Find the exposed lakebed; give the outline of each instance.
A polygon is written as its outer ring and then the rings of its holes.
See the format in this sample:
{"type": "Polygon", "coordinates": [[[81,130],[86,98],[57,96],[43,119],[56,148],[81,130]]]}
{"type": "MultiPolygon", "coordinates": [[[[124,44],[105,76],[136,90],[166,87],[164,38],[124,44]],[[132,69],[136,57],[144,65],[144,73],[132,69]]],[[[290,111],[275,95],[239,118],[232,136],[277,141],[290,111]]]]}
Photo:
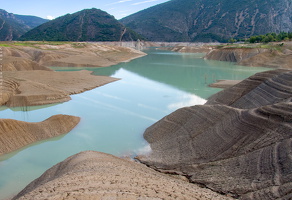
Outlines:
{"type": "MultiPolygon", "coordinates": [[[[257,72],[270,69],[265,68],[255,68],[236,66],[231,63],[216,61],[210,61],[202,59],[203,54],[193,54],[151,50],[147,51],[148,55],[130,62],[104,68],[86,68],[95,74],[122,78],[120,80],[80,94],[71,96],[72,100],[66,103],[43,106],[12,108],[1,107],[0,118],[8,118],[31,122],[38,122],[57,114],[75,115],[81,117],[81,122],[74,130],[63,136],[34,144],[22,150],[0,157],[0,197],[5,198],[18,192],[31,181],[41,175],[46,169],[72,155],[81,151],[90,150],[105,152],[119,156],[140,154],[149,150],[147,143],[143,140],[143,133],[145,129],[158,120],[181,107],[205,103],[207,98],[221,89],[207,87],[218,79],[229,79],[242,80],[257,72]]],[[[80,70],[85,68],[56,68],[54,70],[80,70]]]]}

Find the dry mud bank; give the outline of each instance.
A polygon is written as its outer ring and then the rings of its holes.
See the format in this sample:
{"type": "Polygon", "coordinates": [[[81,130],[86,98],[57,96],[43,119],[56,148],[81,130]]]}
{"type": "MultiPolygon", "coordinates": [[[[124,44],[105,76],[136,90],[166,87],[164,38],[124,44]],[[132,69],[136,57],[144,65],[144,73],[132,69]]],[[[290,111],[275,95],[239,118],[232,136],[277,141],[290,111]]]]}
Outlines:
{"type": "Polygon", "coordinates": [[[145,53],[131,48],[115,46],[111,46],[95,43],[61,43],[57,45],[53,43],[43,44],[40,42],[23,43],[25,44],[14,42],[10,43],[6,44],[6,47],[2,47],[3,55],[3,59],[2,63],[3,71],[40,70],[48,69],[44,67],[54,66],[63,67],[105,67],[117,64],[121,62],[126,62],[133,59],[146,55],[145,53]]]}
{"type": "Polygon", "coordinates": [[[14,199],[71,199],[75,198],[86,199],[100,199],[104,198],[127,199],[227,199],[231,196],[246,199],[288,199],[292,197],[291,185],[292,181],[292,153],[291,149],[292,141],[292,107],[291,103],[292,95],[292,70],[274,70],[256,74],[245,80],[211,97],[205,105],[182,108],[167,116],[148,128],[143,135],[150,144],[153,151],[148,155],[141,155],[136,158],[149,167],[128,160],[124,160],[110,155],[96,152],[84,152],[77,154],[54,166],[20,192],[14,199]],[[207,188],[202,188],[190,183],[196,183],[207,188]],[[172,176],[168,174],[180,175],[182,176],[172,176]]]}
{"type": "Polygon", "coordinates": [[[171,47],[164,47],[160,49],[184,53],[206,53],[205,59],[212,60],[217,60],[222,61],[233,62],[239,65],[248,66],[261,67],[284,68],[288,69],[292,69],[292,42],[284,42],[282,43],[260,44],[239,44],[233,45],[231,44],[223,46],[219,44],[202,44],[198,43],[188,44],[175,44],[171,47]]]}
{"type": "Polygon", "coordinates": [[[13,199],[82,199],[86,200],[93,199],[125,199],[129,200],[144,199],[186,199],[199,200],[216,199],[221,200],[230,198],[213,192],[210,190],[199,187],[179,178],[175,178],[155,171],[139,163],[132,161],[119,158],[108,154],[98,152],[88,151],[72,156],[54,166],[48,170],[40,177],[31,183],[13,199]]]}
{"type": "MultiPolygon", "coordinates": [[[[81,93],[117,80],[116,78],[92,75],[90,71],[55,72],[46,66],[59,66],[100,67],[109,66],[121,62],[125,62],[145,55],[145,53],[130,48],[122,47],[115,47],[92,43],[53,43],[31,42],[22,43],[20,42],[3,42],[1,46],[2,57],[1,64],[0,89],[0,106],[4,105],[10,107],[20,107],[40,105],[64,102],[70,100],[70,95],[81,93]]],[[[78,124],[80,118],[70,116],[56,115],[43,122],[35,123],[29,123],[17,121],[9,119],[0,119],[0,155],[5,154],[32,143],[60,135],[68,132],[78,124]]]]}
{"type": "Polygon", "coordinates": [[[263,47],[258,47],[255,45],[249,46],[251,45],[242,45],[239,47],[226,46],[222,48],[217,48],[210,51],[205,57],[205,59],[214,60],[233,62],[239,65],[250,66],[257,66],[277,68],[281,68],[292,69],[292,42],[287,42],[283,43],[277,43],[269,45],[263,45],[263,47]]]}
{"type": "Polygon", "coordinates": [[[292,70],[274,70],[257,74],[211,97],[205,105],[188,107],[180,109],[162,119],[147,129],[144,134],[144,138],[150,143],[152,150],[151,154],[147,156],[139,156],[138,159],[145,164],[162,172],[180,174],[188,177],[191,182],[201,184],[216,191],[245,199],[292,199],[292,151],[291,147],[292,143],[292,70]]]}
{"type": "Polygon", "coordinates": [[[81,118],[73,116],[65,115],[55,115],[42,122],[32,123],[20,121],[9,119],[0,119],[0,156],[11,152],[38,141],[58,136],[70,132],[79,122],[81,118]]]}
{"type": "Polygon", "coordinates": [[[9,42],[1,47],[3,54],[3,59],[1,63],[1,68],[3,72],[0,78],[1,84],[1,92],[0,105],[6,105],[11,107],[22,106],[27,106],[47,104],[68,101],[71,94],[77,94],[119,79],[107,77],[91,75],[89,71],[73,72],[55,72],[48,68],[49,66],[78,67],[104,67],[127,61],[146,55],[145,53],[131,48],[92,43],[60,43],[60,44],[36,42],[21,43],[17,42],[9,42]]]}
{"type": "Polygon", "coordinates": [[[70,100],[70,95],[75,94],[81,93],[88,90],[101,86],[114,81],[119,80],[111,77],[99,76],[91,75],[91,72],[86,70],[70,72],[60,72],[40,70],[34,70],[32,71],[8,71],[2,73],[3,81],[1,87],[1,91],[0,105],[5,105],[9,107],[31,106],[49,104],[63,102],[70,100]]]}
{"type": "Polygon", "coordinates": [[[198,45],[190,46],[185,46],[177,45],[173,47],[164,47],[160,49],[165,50],[167,50],[176,52],[185,53],[208,53],[215,48],[215,47],[208,44],[209,45],[205,45],[199,44],[198,45]]]}

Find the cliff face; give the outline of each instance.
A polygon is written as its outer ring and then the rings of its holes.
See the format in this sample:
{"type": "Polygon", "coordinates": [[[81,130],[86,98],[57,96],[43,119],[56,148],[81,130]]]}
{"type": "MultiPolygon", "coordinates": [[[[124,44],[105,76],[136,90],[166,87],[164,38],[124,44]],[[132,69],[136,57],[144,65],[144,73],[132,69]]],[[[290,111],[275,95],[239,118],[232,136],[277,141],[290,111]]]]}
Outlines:
{"type": "Polygon", "coordinates": [[[80,119],[79,117],[70,116],[66,115],[55,115],[42,122],[34,123],[25,122],[9,119],[0,119],[0,155],[8,153],[21,148],[29,144],[42,140],[47,139],[61,135],[69,132],[79,123],[80,119]]]}
{"type": "Polygon", "coordinates": [[[120,21],[151,41],[201,41],[205,42],[216,41],[222,41],[234,37],[239,37],[243,38],[253,35],[263,34],[271,32],[278,32],[282,31],[291,32],[292,22],[291,18],[292,12],[292,4],[290,0],[256,0],[252,1],[220,0],[172,0],[167,2],[144,10],[124,18],[120,21]]]}
{"type": "Polygon", "coordinates": [[[198,199],[203,200],[212,199],[216,199],[220,200],[229,198],[189,183],[178,178],[174,178],[155,171],[141,164],[102,153],[90,151],[86,151],[72,156],[54,166],[48,170],[40,177],[31,183],[13,199],[80,199],[84,200],[95,199],[154,199],[198,199]]]}
{"type": "Polygon", "coordinates": [[[163,172],[182,174],[187,176],[191,182],[200,183],[218,192],[229,193],[236,197],[240,196],[244,199],[262,199],[291,198],[291,189],[292,165],[291,155],[292,129],[292,105],[291,101],[292,97],[292,72],[288,70],[275,70],[257,74],[228,89],[221,92],[212,97],[205,105],[182,108],[167,116],[147,129],[144,134],[144,138],[149,142],[153,151],[147,156],[141,156],[137,159],[150,166],[163,172]]]}

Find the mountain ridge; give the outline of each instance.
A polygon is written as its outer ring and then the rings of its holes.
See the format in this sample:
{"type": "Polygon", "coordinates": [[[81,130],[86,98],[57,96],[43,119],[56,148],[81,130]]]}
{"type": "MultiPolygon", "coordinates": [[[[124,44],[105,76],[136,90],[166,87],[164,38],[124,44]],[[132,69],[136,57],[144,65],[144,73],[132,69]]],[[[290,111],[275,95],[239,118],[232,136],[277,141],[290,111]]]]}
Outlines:
{"type": "Polygon", "coordinates": [[[26,15],[19,15],[11,13],[8,12],[2,9],[0,9],[0,40],[3,41],[9,41],[18,39],[18,38],[26,32],[38,26],[43,23],[49,21],[47,20],[39,17],[26,15]]]}
{"type": "Polygon", "coordinates": [[[213,0],[206,1],[202,0],[173,0],[154,6],[119,20],[124,24],[138,33],[142,35],[151,41],[160,41],[173,42],[177,41],[186,42],[206,42],[217,41],[222,42],[226,41],[230,38],[242,38],[272,32],[278,33],[282,31],[288,32],[292,30],[292,20],[290,16],[292,15],[292,2],[288,0],[255,0],[252,2],[245,0],[241,1],[213,0]]]}
{"type": "Polygon", "coordinates": [[[95,8],[90,9],[85,9],[75,13],[62,16],[43,24],[36,28],[24,34],[19,40],[33,40],[38,41],[42,40],[51,41],[128,41],[135,40],[143,38],[133,31],[127,28],[117,20],[111,15],[106,12],[95,8]]]}

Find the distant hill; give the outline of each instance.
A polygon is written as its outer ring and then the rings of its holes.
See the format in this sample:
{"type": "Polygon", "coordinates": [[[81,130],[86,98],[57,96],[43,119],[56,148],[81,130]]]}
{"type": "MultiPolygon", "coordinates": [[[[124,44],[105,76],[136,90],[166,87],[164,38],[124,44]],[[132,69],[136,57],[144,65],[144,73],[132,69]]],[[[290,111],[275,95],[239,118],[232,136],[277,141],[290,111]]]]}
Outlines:
{"type": "Polygon", "coordinates": [[[48,20],[33,16],[17,15],[12,13],[8,13],[7,11],[0,9],[0,41],[9,41],[17,39],[22,35],[31,29],[35,27],[48,21],[48,20]]]}
{"type": "Polygon", "coordinates": [[[241,38],[268,33],[274,32],[278,33],[282,31],[288,32],[292,31],[292,0],[214,0],[172,0],[144,10],[119,20],[124,24],[151,41],[192,41],[190,42],[199,41],[207,42],[214,41],[225,41],[229,38],[241,38]]]}
{"type": "Polygon", "coordinates": [[[87,9],[77,12],[73,14],[68,14],[55,19],[44,24],[28,32],[21,37],[20,40],[31,40],[38,41],[42,40],[49,41],[118,41],[122,40],[125,41],[141,39],[141,36],[140,36],[132,30],[128,29],[118,21],[112,16],[105,12],[101,10],[93,8],[94,9],[87,9]]]}

